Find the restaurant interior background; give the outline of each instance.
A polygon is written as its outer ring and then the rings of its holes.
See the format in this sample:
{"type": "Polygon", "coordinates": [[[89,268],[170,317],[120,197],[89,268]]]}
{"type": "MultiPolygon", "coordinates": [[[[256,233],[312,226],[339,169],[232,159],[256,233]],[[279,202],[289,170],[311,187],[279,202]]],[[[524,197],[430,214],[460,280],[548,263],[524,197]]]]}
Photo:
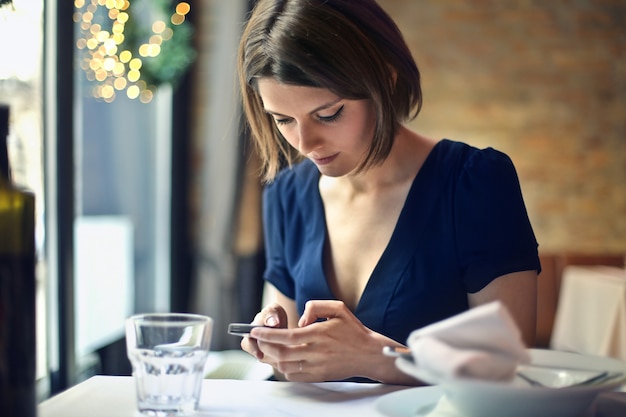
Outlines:
{"type": "MultiPolygon", "coordinates": [[[[126,7],[124,1],[74,0],[16,0],[0,9],[0,101],[11,104],[10,152],[15,181],[35,191],[38,199],[38,378],[41,399],[96,373],[128,374],[123,335],[123,318],[132,313],[150,311],[192,311],[216,317],[213,350],[238,349],[238,339],[225,333],[228,321],[250,321],[261,303],[263,255],[259,216],[261,186],[253,153],[241,128],[235,80],[235,48],[249,4],[247,0],[131,1],[127,21],[149,31],[155,21],[165,20],[178,38],[161,38],[164,58],[155,70],[145,57],[142,68],[158,88],[131,89],[130,72],[108,78],[97,76],[87,44],[96,18],[105,19],[110,9],[126,7]],[[126,77],[126,83],[103,89],[113,79],[126,77]],[[178,48],[165,48],[176,39],[178,48]]],[[[563,254],[624,257],[626,246],[626,2],[619,0],[555,0],[551,2],[479,0],[378,0],[398,22],[422,71],[424,98],[422,114],[410,125],[425,134],[465,141],[480,147],[493,146],[509,154],[515,163],[542,255],[563,254]]]]}

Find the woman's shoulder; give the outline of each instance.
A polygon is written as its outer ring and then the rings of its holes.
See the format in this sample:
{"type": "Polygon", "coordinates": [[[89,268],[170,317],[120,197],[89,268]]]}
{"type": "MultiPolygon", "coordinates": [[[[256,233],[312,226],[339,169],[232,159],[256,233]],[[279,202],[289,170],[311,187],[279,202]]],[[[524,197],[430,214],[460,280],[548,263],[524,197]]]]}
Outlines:
{"type": "Polygon", "coordinates": [[[443,140],[437,145],[438,159],[439,164],[433,164],[432,178],[438,178],[440,184],[447,184],[449,190],[465,204],[476,205],[478,199],[483,198],[487,201],[492,201],[495,195],[513,201],[520,192],[520,183],[516,169],[510,157],[505,153],[491,147],[479,148],[463,142],[448,140],[443,140]]]}
{"type": "Polygon", "coordinates": [[[490,171],[514,168],[511,158],[504,152],[492,147],[479,148],[465,142],[449,139],[443,139],[437,143],[433,151],[435,157],[438,161],[440,166],[448,167],[455,166],[459,171],[459,173],[481,171],[485,170],[490,171]]]}
{"type": "Polygon", "coordinates": [[[310,187],[317,188],[317,184],[320,174],[316,166],[310,160],[306,159],[289,167],[283,168],[278,174],[274,180],[265,186],[265,193],[279,193],[282,197],[287,197],[291,196],[295,193],[300,193],[303,191],[309,191],[310,187]]]}

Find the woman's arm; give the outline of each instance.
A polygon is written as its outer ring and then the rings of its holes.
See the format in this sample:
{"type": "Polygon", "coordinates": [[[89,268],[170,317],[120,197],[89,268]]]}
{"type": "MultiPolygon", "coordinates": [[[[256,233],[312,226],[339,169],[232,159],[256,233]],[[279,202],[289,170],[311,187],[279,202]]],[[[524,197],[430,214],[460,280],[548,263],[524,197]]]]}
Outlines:
{"type": "Polygon", "coordinates": [[[496,300],[500,300],[509,310],[520,330],[524,341],[527,347],[531,347],[535,345],[536,329],[537,293],[537,271],[532,270],[512,273],[501,276],[495,279],[481,290],[477,292],[468,295],[470,308],[496,300]]]}

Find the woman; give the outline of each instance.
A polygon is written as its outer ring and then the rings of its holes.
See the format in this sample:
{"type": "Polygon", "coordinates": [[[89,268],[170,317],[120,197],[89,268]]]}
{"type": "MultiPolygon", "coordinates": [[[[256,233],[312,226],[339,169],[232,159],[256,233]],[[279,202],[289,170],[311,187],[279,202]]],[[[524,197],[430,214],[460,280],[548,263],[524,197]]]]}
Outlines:
{"type": "Polygon", "coordinates": [[[325,381],[359,377],[387,383],[414,384],[418,382],[396,369],[393,360],[380,354],[384,345],[401,346],[411,331],[498,298],[508,307],[529,346],[534,342],[537,274],[540,268],[536,241],[528,219],[515,169],[507,156],[491,148],[480,150],[456,141],[430,139],[402,125],[418,115],[422,102],[419,71],[394,21],[372,0],[259,0],[251,14],[240,43],[238,69],[245,113],[264,166],[265,187],[263,217],[267,260],[266,277],[274,302],[257,314],[253,322],[274,328],[256,328],[241,342],[242,349],[274,367],[277,378],[295,381],[325,381]]]}

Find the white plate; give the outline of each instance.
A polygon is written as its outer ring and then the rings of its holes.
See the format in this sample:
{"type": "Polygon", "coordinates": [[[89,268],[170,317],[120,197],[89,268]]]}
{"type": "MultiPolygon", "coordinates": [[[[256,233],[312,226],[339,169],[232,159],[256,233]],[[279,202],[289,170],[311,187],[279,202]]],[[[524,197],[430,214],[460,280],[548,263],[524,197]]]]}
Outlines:
{"type": "Polygon", "coordinates": [[[375,404],[376,410],[389,417],[420,417],[424,416],[433,417],[458,417],[458,415],[451,410],[446,410],[447,404],[440,403],[443,395],[443,389],[439,386],[427,386],[423,387],[410,388],[384,395],[377,400],[375,404]]]}
{"type": "MultiPolygon", "coordinates": [[[[524,417],[568,417],[582,413],[599,393],[614,390],[624,382],[615,381],[603,384],[574,387],[554,388],[534,387],[518,379],[510,383],[500,383],[478,380],[458,379],[451,381],[443,381],[440,385],[448,400],[466,415],[481,417],[500,416],[505,409],[507,417],[519,416],[524,417]]],[[[546,382],[553,379],[555,387],[565,380],[574,381],[596,371],[626,372],[626,363],[616,359],[541,349],[530,349],[531,362],[533,366],[559,368],[558,378],[548,378],[548,373],[542,378],[546,382]]],[[[432,377],[408,361],[399,358],[396,363],[399,369],[426,382],[432,382],[432,377]]],[[[538,377],[537,372],[533,377],[538,377]]]]}

